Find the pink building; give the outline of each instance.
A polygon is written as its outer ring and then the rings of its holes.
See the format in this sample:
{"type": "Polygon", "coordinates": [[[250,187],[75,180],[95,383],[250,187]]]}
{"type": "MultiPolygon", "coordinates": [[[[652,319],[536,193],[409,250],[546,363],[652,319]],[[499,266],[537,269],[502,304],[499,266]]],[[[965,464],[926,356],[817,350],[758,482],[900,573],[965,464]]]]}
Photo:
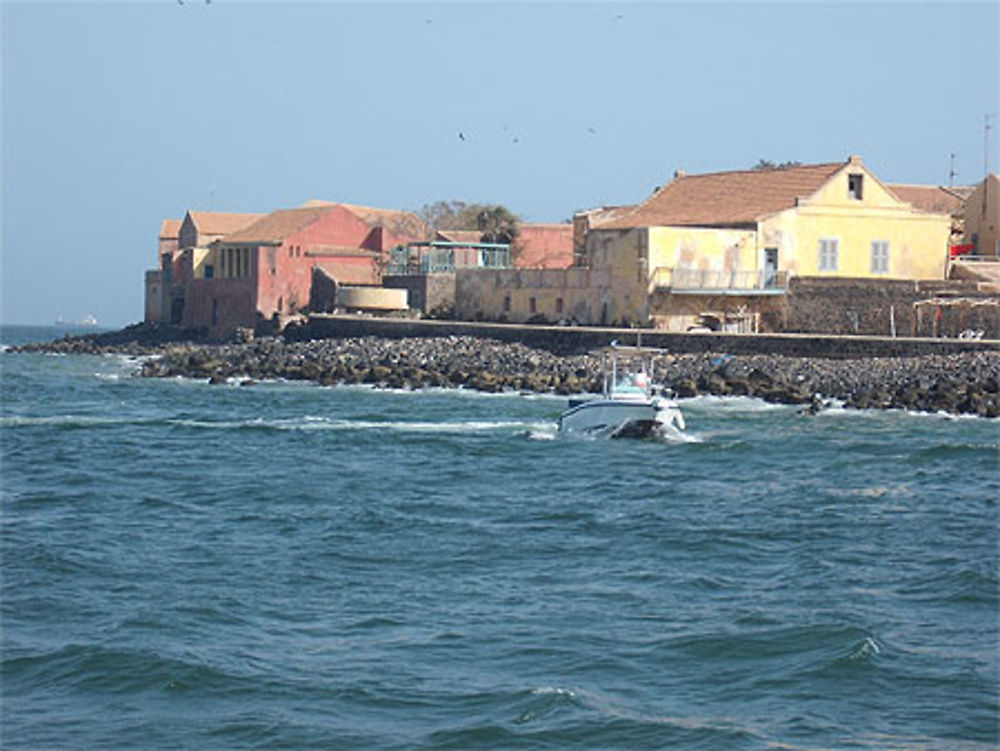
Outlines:
{"type": "Polygon", "coordinates": [[[514,264],[516,268],[563,269],[573,266],[573,224],[520,224],[517,243],[521,251],[514,257],[514,264]]]}
{"type": "Polygon", "coordinates": [[[164,253],[173,253],[179,249],[179,235],[181,226],[183,220],[167,218],[162,222],[159,234],[158,250],[156,262],[157,269],[160,267],[160,260],[164,253]]]}
{"type": "Polygon", "coordinates": [[[186,289],[182,323],[185,327],[206,328],[216,335],[225,335],[238,327],[255,328],[262,322],[298,313],[309,307],[314,273],[321,272],[337,285],[376,285],[380,283],[387,252],[396,245],[425,238],[426,227],[415,215],[404,212],[324,202],[311,202],[302,208],[278,210],[212,243],[204,258],[193,257],[186,289]]]}

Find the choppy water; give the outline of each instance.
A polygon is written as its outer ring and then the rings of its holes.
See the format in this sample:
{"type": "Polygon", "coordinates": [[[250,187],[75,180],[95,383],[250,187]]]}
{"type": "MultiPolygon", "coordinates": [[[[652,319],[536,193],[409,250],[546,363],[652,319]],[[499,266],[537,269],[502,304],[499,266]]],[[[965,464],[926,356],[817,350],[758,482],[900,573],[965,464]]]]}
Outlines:
{"type": "MultiPolygon", "coordinates": [[[[980,419],[832,410],[815,417],[745,399],[682,401],[690,432],[686,442],[605,442],[556,436],[561,398],[435,391],[410,393],[278,383],[244,387],[129,377],[136,364],[123,358],[0,354],[2,373],[2,747],[10,748],[648,749],[993,749],[998,742],[998,424],[980,419]]],[[[7,328],[5,341],[54,333],[7,328]]]]}

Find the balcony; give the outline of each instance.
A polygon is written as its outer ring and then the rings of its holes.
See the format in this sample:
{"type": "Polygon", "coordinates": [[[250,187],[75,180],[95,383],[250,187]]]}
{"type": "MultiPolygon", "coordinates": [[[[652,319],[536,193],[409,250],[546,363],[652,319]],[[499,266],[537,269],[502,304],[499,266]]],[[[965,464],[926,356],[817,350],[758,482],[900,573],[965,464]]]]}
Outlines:
{"type": "Polygon", "coordinates": [[[484,243],[462,243],[435,241],[433,242],[416,242],[391,249],[386,272],[390,275],[424,275],[438,273],[452,273],[459,269],[511,269],[511,259],[510,246],[506,244],[484,243]]]}
{"type": "Polygon", "coordinates": [[[788,271],[758,270],[728,271],[721,270],[663,267],[658,267],[653,270],[651,282],[653,289],[677,294],[703,294],[740,296],[781,295],[787,293],[788,281],[788,271]]]}

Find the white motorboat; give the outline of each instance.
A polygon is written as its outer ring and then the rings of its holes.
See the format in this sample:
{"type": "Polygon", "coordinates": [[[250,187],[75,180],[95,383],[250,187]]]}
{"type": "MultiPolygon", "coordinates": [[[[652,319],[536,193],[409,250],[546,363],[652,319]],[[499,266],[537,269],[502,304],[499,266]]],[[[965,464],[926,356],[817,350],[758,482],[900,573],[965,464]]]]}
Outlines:
{"type": "Polygon", "coordinates": [[[644,367],[637,372],[618,375],[617,358],[613,357],[611,376],[605,375],[602,396],[570,399],[569,408],[559,417],[559,431],[600,437],[621,438],[644,438],[671,431],[682,431],[685,427],[684,417],[676,403],[651,382],[644,367]]]}

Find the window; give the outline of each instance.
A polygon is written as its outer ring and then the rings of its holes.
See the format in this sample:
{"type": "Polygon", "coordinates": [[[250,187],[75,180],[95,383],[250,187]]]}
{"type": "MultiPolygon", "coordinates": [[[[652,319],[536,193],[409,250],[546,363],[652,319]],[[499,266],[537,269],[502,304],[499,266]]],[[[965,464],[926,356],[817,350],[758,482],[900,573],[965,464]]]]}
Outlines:
{"type": "Polygon", "coordinates": [[[564,309],[564,302],[562,297],[558,297],[555,301],[555,312],[558,314],[562,314],[564,309]]]}
{"type": "Polygon", "coordinates": [[[862,200],[863,192],[863,174],[848,174],[848,193],[849,197],[858,200],[862,200]]]}
{"type": "Polygon", "coordinates": [[[537,305],[535,296],[529,299],[529,311],[533,314],[537,312],[537,305]]]}
{"type": "Polygon", "coordinates": [[[510,295],[505,295],[503,302],[503,311],[508,313],[511,309],[511,299],[510,295]]]}
{"type": "Polygon", "coordinates": [[[837,271],[838,267],[838,252],[839,240],[836,238],[821,238],[819,241],[818,271],[837,271]]]}
{"type": "Polygon", "coordinates": [[[871,244],[871,272],[874,274],[889,274],[889,245],[888,241],[873,241],[871,244]]]}
{"type": "Polygon", "coordinates": [[[214,275],[214,267],[206,263],[203,268],[204,268],[204,279],[212,279],[214,275]]]}

